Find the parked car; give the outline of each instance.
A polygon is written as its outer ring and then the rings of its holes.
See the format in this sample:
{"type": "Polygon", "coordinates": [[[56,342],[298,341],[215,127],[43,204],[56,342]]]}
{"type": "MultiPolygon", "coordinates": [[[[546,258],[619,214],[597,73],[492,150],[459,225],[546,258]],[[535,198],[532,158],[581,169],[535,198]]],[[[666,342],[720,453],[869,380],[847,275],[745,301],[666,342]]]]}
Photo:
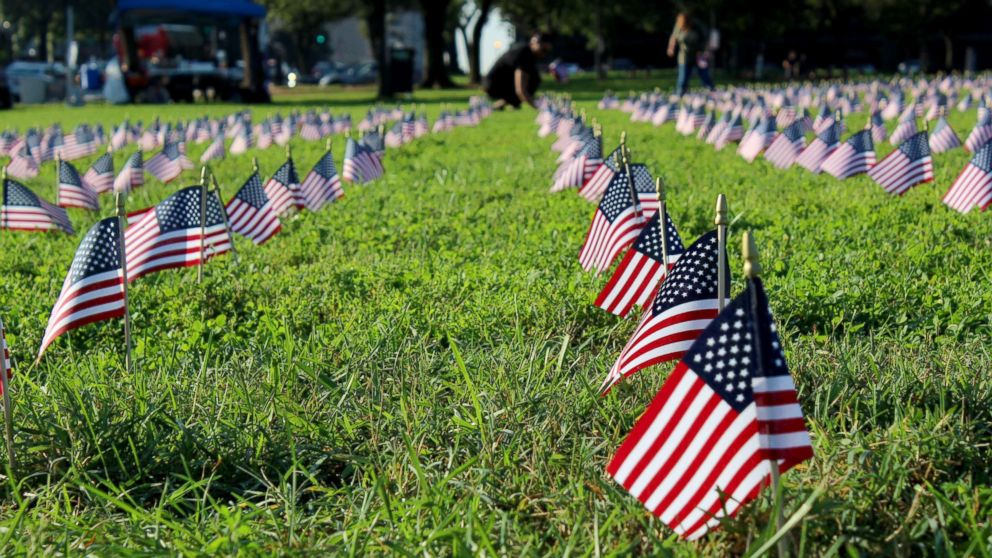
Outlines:
{"type": "Polygon", "coordinates": [[[21,96],[20,83],[23,78],[35,78],[43,80],[47,83],[51,83],[60,78],[64,79],[66,70],[63,64],[58,62],[51,64],[46,62],[26,61],[20,60],[12,63],[5,69],[6,77],[11,96],[15,102],[20,102],[21,96]]]}
{"type": "Polygon", "coordinates": [[[375,83],[378,77],[378,71],[376,62],[368,62],[350,65],[338,64],[320,78],[319,85],[324,86],[335,84],[344,84],[349,85],[375,83]]]}

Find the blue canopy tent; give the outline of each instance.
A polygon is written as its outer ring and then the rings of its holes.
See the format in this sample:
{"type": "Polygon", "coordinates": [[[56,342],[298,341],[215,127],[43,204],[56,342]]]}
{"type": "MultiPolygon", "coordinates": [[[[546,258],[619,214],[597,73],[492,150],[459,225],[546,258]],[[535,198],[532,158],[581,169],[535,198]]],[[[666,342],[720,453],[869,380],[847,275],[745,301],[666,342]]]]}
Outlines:
{"type": "MultiPolygon", "coordinates": [[[[222,100],[250,102],[268,102],[270,98],[264,84],[264,71],[259,40],[259,28],[266,14],[266,8],[249,0],[118,0],[110,20],[119,33],[121,69],[127,77],[126,82],[132,98],[141,98],[142,91],[160,86],[167,90],[173,100],[191,100],[194,89],[212,88],[222,100]],[[227,36],[236,38],[225,52],[236,54],[237,64],[226,67],[219,63],[214,71],[156,68],[140,56],[136,30],[153,25],[176,28],[173,23],[189,22],[193,20],[200,25],[223,26],[227,36]]],[[[164,41],[171,45],[175,41],[164,41]]]]}

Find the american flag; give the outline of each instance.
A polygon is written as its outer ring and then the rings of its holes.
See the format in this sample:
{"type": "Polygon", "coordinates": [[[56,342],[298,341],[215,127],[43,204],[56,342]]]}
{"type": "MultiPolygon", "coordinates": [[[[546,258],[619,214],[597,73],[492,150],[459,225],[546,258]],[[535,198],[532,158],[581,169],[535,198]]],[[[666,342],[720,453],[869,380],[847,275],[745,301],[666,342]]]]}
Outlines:
{"type": "Polygon", "coordinates": [[[327,150],[305,177],[300,186],[300,191],[307,209],[314,211],[321,209],[324,205],[340,198],[344,195],[336,168],[330,150],[327,150]]]}
{"type": "Polygon", "coordinates": [[[932,153],[942,153],[961,146],[962,144],[959,138],[942,114],[938,118],[929,139],[929,143],[932,153]]]}
{"type": "MultiPolygon", "coordinates": [[[[197,265],[201,260],[201,198],[203,186],[191,186],[177,192],[149,210],[141,213],[125,231],[125,249],[129,282],[150,273],[166,269],[197,265]]],[[[203,261],[231,250],[231,239],[224,222],[223,208],[215,192],[207,192],[203,242],[203,261]]]]}
{"type": "Polygon", "coordinates": [[[70,162],[60,159],[58,163],[58,192],[57,197],[59,206],[79,208],[95,211],[99,210],[98,193],[90,189],[80,176],[77,170],[70,162]]]}
{"type": "Polygon", "coordinates": [[[595,202],[601,199],[608,186],[616,174],[619,170],[619,162],[624,146],[622,145],[613,150],[592,173],[579,190],[579,195],[591,202],[595,202]]]}
{"type": "Polygon", "coordinates": [[[10,179],[4,179],[3,184],[3,196],[2,215],[0,215],[0,228],[10,230],[37,231],[53,231],[58,230],[71,234],[75,233],[67,214],[66,210],[51,204],[42,199],[22,184],[10,179]]]}
{"type": "Polygon", "coordinates": [[[973,153],[978,151],[984,145],[992,139],[992,111],[985,110],[980,116],[975,126],[969,134],[964,144],[966,150],[973,153]]]}
{"type": "Polygon", "coordinates": [[[281,230],[281,224],[277,214],[273,209],[273,205],[264,190],[258,173],[254,172],[237,193],[227,204],[227,211],[231,230],[248,238],[257,245],[261,245],[281,230]]]}
{"type": "Polygon", "coordinates": [[[594,214],[584,243],[579,255],[579,260],[584,270],[595,269],[598,273],[606,270],[621,252],[635,240],[652,215],[658,208],[657,194],[653,180],[644,165],[629,165],[629,174],[625,171],[618,172],[612,181],[594,214]]]}
{"type": "Polygon", "coordinates": [[[125,316],[124,276],[121,266],[120,250],[119,222],[117,217],[109,217],[98,222],[87,232],[77,250],[49,319],[38,355],[39,359],[51,343],[65,332],[91,323],[125,316]]]}
{"type": "Polygon", "coordinates": [[[764,158],[776,167],[783,169],[789,168],[793,164],[805,145],[804,130],[804,125],[802,121],[797,119],[791,124],[785,128],[774,138],[765,151],[764,158]]]}
{"type": "Polygon", "coordinates": [[[128,137],[129,123],[126,121],[116,128],[111,137],[110,142],[110,151],[118,151],[127,145],[128,141],[128,137]]]}
{"type": "Polygon", "coordinates": [[[887,131],[880,111],[876,109],[871,113],[871,131],[873,142],[880,143],[886,140],[887,136],[887,131]]]}
{"type": "Polygon", "coordinates": [[[977,151],[952,185],[943,198],[943,202],[951,208],[962,213],[966,213],[976,206],[984,210],[992,203],[992,142],[988,142],[977,151]]]}
{"type": "Polygon", "coordinates": [[[581,187],[602,163],[602,152],[601,137],[593,135],[588,135],[581,142],[573,158],[565,162],[560,166],[553,183],[551,191],[556,192],[572,187],[581,187]]]}
{"type": "Polygon", "coordinates": [[[934,177],[931,155],[926,130],[914,135],[905,141],[895,150],[868,171],[868,176],[885,189],[888,193],[901,195],[914,186],[918,184],[932,181],[934,177]]]}
{"type": "Polygon", "coordinates": [[[644,307],[655,293],[659,284],[684,251],[684,247],[679,234],[670,216],[666,214],[667,265],[663,264],[662,241],[659,212],[655,212],[648,223],[641,231],[637,239],[616,268],[611,278],[596,299],[595,305],[618,316],[626,316],[635,304],[644,307]]]}
{"type": "Polygon", "coordinates": [[[917,129],[915,117],[911,117],[906,120],[901,120],[893,131],[889,139],[890,143],[895,146],[899,145],[907,139],[917,133],[917,129]]]}
{"type": "Polygon", "coordinates": [[[800,166],[816,174],[820,172],[823,161],[833,153],[839,145],[840,139],[840,134],[839,125],[831,118],[828,126],[822,127],[820,131],[810,144],[800,153],[795,162],[800,166]]]}
{"type": "Polygon", "coordinates": [[[256,130],[256,145],[258,149],[266,149],[272,145],[273,141],[270,122],[266,120],[261,123],[256,130]]]}
{"type": "Polygon", "coordinates": [[[717,150],[722,150],[727,144],[741,140],[744,133],[743,120],[739,113],[732,117],[730,121],[723,129],[719,136],[715,140],[714,145],[717,150]]]}
{"type": "Polygon", "coordinates": [[[177,178],[181,175],[183,169],[183,165],[180,159],[182,156],[179,147],[175,142],[167,141],[163,146],[162,151],[150,158],[145,165],[146,171],[164,183],[167,183],[177,178]]]}
{"type": "Polygon", "coordinates": [[[60,151],[62,159],[73,160],[89,155],[95,151],[95,147],[94,139],[86,127],[77,127],[72,134],[65,136],[63,145],[60,151]]]}
{"type": "MultiPolygon", "coordinates": [[[[621,352],[619,357],[601,386],[601,392],[605,393],[624,377],[629,376],[644,368],[679,358],[688,350],[694,340],[718,313],[719,305],[717,265],[718,259],[718,240],[716,230],[702,236],[680,256],[669,276],[662,283],[650,306],[645,312],[636,330],[621,352]]],[[[726,285],[730,285],[730,267],[724,267],[726,285]]]]}
{"type": "Polygon", "coordinates": [[[225,155],[225,148],[223,136],[217,136],[214,140],[203,152],[200,158],[200,163],[205,163],[217,159],[223,159],[225,155]]]}
{"type": "Polygon", "coordinates": [[[607,473],[684,539],[696,540],[759,495],[762,487],[770,484],[771,471],[770,460],[776,460],[782,473],[813,456],[812,446],[792,379],[760,280],[756,279],[709,324],[682,359],[628,435],[607,467],[607,473]]]}
{"type": "Polygon", "coordinates": [[[775,119],[763,115],[753,129],[742,140],[738,148],[738,154],[748,162],[750,163],[776,138],[775,119]]]}
{"type": "Polygon", "coordinates": [[[698,139],[705,140],[709,134],[714,128],[716,124],[716,118],[715,111],[712,110],[707,113],[703,121],[695,130],[698,139]]]}
{"type": "Polygon", "coordinates": [[[250,130],[246,129],[235,135],[230,147],[230,153],[233,155],[242,154],[246,152],[251,145],[251,135],[250,130]]]}
{"type": "Polygon", "coordinates": [[[400,147],[403,143],[402,126],[402,122],[398,122],[385,134],[385,145],[391,148],[400,147]]]}
{"type": "Polygon", "coordinates": [[[283,216],[292,210],[306,207],[300,191],[300,182],[292,158],[288,159],[265,184],[264,190],[273,204],[273,209],[279,216],[283,216]]]}
{"type": "Polygon", "coordinates": [[[823,162],[820,168],[822,171],[842,180],[854,175],[867,172],[876,162],[871,130],[861,130],[850,137],[828,157],[823,162]]]}
{"type": "Polygon", "coordinates": [[[36,177],[39,172],[38,162],[33,155],[30,145],[26,141],[14,148],[12,158],[6,169],[9,175],[21,179],[30,179],[36,177]]]}
{"type": "Polygon", "coordinates": [[[144,181],[144,168],[142,154],[140,150],[130,156],[125,162],[123,168],[114,180],[113,189],[117,192],[127,192],[136,187],[143,185],[144,181]]]}
{"type": "Polygon", "coordinates": [[[303,126],[301,127],[299,135],[303,139],[309,141],[314,141],[321,138],[321,134],[320,127],[315,115],[311,114],[305,117],[303,126]]]}

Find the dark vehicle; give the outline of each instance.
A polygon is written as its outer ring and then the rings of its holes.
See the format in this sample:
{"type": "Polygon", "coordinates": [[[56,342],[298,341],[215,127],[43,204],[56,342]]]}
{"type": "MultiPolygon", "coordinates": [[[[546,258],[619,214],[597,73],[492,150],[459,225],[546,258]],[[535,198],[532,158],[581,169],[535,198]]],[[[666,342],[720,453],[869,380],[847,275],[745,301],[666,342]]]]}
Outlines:
{"type": "Polygon", "coordinates": [[[235,102],[269,102],[270,98],[265,85],[265,72],[261,53],[260,32],[266,9],[248,0],[119,0],[113,18],[116,28],[114,42],[128,94],[136,102],[193,101],[195,90],[213,90],[218,99],[235,102]]]}

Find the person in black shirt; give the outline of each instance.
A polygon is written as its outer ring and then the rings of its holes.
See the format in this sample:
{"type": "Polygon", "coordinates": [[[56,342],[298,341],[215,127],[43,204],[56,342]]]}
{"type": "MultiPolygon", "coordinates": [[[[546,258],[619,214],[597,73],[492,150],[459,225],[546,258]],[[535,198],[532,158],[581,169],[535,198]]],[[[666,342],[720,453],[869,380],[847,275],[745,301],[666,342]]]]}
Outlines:
{"type": "Polygon", "coordinates": [[[508,105],[518,108],[525,102],[536,108],[533,98],[541,80],[537,67],[538,60],[544,58],[551,51],[551,37],[543,33],[535,33],[527,43],[514,46],[497,60],[484,80],[483,88],[494,102],[494,108],[499,110],[508,105]]]}

